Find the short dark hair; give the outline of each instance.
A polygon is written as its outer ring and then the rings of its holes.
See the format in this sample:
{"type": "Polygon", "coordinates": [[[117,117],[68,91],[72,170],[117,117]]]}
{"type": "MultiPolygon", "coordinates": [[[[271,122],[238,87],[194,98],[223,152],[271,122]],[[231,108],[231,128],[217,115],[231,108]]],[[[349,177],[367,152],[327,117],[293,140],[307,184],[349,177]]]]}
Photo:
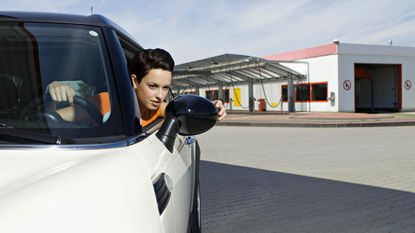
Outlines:
{"type": "Polygon", "coordinates": [[[142,78],[148,74],[151,69],[162,69],[168,71],[173,72],[174,66],[174,61],[171,55],[164,49],[157,48],[155,49],[146,49],[141,51],[137,54],[134,57],[129,63],[128,67],[130,74],[134,74],[137,76],[137,80],[141,83],[142,78]]]}

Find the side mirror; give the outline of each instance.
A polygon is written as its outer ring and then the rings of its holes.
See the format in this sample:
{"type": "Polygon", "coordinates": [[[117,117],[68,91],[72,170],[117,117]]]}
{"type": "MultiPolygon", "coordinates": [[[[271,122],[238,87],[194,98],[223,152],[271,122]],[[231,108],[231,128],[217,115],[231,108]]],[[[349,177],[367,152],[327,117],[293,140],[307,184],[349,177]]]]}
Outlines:
{"type": "Polygon", "coordinates": [[[173,99],[167,106],[165,112],[165,119],[160,129],[156,134],[156,135],[172,153],[174,144],[177,134],[188,136],[189,135],[195,135],[203,133],[207,131],[215,125],[217,121],[217,110],[211,101],[203,97],[192,95],[182,95],[173,99]]]}

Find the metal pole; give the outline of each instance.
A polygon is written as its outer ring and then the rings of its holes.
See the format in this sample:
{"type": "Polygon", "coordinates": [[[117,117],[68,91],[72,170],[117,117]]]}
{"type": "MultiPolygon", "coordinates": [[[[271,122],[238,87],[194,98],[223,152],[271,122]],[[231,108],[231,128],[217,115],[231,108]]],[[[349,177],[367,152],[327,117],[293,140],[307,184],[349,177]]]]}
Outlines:
{"type": "Polygon", "coordinates": [[[222,102],[224,97],[223,92],[223,84],[221,81],[218,85],[218,100],[222,100],[222,102]]]}
{"type": "Polygon", "coordinates": [[[288,87],[287,91],[288,97],[288,112],[295,112],[295,103],[294,88],[293,79],[290,77],[288,80],[288,87]]]}
{"type": "Polygon", "coordinates": [[[200,90],[199,86],[196,86],[195,89],[195,95],[201,96],[200,95],[200,90]]]}
{"type": "Polygon", "coordinates": [[[253,94],[253,79],[249,79],[248,84],[249,100],[249,111],[252,112],[254,111],[254,106],[255,102],[254,102],[255,100],[253,94]]]}

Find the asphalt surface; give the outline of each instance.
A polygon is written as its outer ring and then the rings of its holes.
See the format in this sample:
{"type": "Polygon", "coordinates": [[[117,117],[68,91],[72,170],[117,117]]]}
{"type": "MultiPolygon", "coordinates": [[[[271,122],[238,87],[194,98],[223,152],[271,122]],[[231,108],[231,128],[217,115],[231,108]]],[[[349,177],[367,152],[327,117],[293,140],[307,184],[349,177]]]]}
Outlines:
{"type": "Polygon", "coordinates": [[[218,126],[198,137],[202,151],[201,178],[202,213],[202,229],[204,233],[229,232],[247,233],[264,232],[269,233],[289,232],[300,233],[304,232],[321,233],[329,232],[352,233],[366,232],[387,233],[392,232],[415,233],[415,154],[414,149],[415,127],[308,128],[292,127],[238,127],[218,126]]]}

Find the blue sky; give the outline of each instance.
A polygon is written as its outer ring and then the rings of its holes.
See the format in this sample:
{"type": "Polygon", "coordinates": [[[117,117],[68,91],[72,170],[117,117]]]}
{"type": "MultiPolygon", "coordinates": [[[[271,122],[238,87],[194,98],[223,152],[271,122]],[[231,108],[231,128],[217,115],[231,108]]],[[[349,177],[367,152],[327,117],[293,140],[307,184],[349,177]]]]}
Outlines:
{"type": "Polygon", "coordinates": [[[0,0],[1,10],[54,12],[86,15],[90,14],[90,8],[92,4],[95,13],[104,15],[116,22],[128,31],[144,47],[148,48],[161,47],[170,51],[178,64],[225,53],[232,53],[256,56],[263,56],[293,50],[331,43],[334,38],[346,43],[385,44],[391,39],[394,46],[415,46],[415,1],[411,0],[304,0],[291,1],[275,0],[263,0],[259,1],[243,0],[238,1],[226,0],[117,0],[65,0],[61,1],[51,0],[0,0]]]}

